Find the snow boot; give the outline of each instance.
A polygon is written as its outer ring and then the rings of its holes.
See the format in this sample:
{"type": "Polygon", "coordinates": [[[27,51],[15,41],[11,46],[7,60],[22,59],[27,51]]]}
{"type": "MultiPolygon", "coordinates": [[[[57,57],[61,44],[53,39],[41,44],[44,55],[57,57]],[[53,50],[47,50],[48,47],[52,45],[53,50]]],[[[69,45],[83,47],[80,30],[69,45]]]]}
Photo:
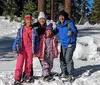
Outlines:
{"type": "Polygon", "coordinates": [[[27,80],[27,76],[24,72],[21,77],[21,81],[22,83],[26,81],[27,80]]]}
{"type": "Polygon", "coordinates": [[[52,76],[47,76],[43,77],[43,80],[49,82],[54,80],[52,76]]]}
{"type": "Polygon", "coordinates": [[[21,82],[17,81],[16,82],[15,80],[14,85],[22,85],[21,82]]]}
{"type": "Polygon", "coordinates": [[[62,75],[61,78],[62,81],[65,82],[72,82],[76,79],[71,75],[62,75]]]}
{"type": "Polygon", "coordinates": [[[26,80],[26,82],[31,83],[35,82],[34,81],[34,77],[30,77],[30,78],[26,80]]]}
{"type": "Polygon", "coordinates": [[[67,75],[63,73],[60,75],[60,78],[68,78],[68,75],[67,75]]]}

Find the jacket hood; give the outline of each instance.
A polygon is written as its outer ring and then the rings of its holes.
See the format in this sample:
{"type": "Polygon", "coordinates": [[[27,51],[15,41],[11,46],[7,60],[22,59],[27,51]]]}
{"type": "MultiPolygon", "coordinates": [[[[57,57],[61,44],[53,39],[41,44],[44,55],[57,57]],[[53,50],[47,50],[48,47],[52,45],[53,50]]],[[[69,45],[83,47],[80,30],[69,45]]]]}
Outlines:
{"type": "Polygon", "coordinates": [[[63,24],[64,25],[61,25],[60,19],[57,23],[57,26],[67,26],[66,25],[72,21],[70,20],[65,20],[63,24]]]}

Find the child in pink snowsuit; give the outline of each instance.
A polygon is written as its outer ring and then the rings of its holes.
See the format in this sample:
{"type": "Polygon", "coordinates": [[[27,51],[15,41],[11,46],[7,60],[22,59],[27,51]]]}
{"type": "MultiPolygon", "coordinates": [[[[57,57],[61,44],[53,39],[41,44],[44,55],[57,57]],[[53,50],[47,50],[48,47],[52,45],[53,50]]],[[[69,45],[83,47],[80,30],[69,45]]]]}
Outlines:
{"type": "Polygon", "coordinates": [[[43,79],[48,81],[50,78],[50,74],[51,70],[53,67],[53,59],[56,58],[57,58],[58,52],[57,47],[57,43],[56,39],[53,35],[53,31],[52,24],[51,24],[47,26],[46,29],[45,34],[40,37],[39,51],[38,56],[40,60],[42,67],[42,73],[43,79]]]}
{"type": "Polygon", "coordinates": [[[37,35],[36,30],[36,28],[34,32],[34,29],[32,29],[32,25],[31,24],[32,20],[32,16],[28,15],[26,15],[24,19],[26,25],[22,27],[22,30],[21,28],[19,32],[21,39],[20,41],[19,36],[17,37],[13,45],[13,53],[15,54],[16,53],[16,49],[15,48],[17,47],[15,47],[18,42],[19,39],[20,43],[19,44],[20,48],[19,46],[20,51],[19,49],[16,65],[16,68],[14,77],[15,81],[15,85],[19,84],[21,80],[21,76],[23,71],[23,64],[24,66],[24,72],[26,75],[26,79],[29,80],[33,77],[30,75],[32,68],[31,70],[32,66],[33,54],[34,53],[36,52],[33,52],[35,47],[34,44],[35,40],[34,37],[36,32],[37,35]]]}

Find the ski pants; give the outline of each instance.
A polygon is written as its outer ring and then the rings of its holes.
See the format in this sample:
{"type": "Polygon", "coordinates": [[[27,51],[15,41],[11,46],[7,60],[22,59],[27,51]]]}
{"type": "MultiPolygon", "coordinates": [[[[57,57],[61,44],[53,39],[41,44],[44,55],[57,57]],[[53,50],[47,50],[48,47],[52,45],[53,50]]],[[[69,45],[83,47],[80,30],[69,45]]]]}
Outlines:
{"type": "Polygon", "coordinates": [[[64,48],[61,46],[60,60],[60,64],[61,70],[62,73],[68,75],[73,75],[74,65],[72,57],[73,57],[73,53],[75,49],[75,46],[70,47],[66,48],[64,48]]]}
{"type": "Polygon", "coordinates": [[[32,49],[27,49],[25,50],[21,50],[18,55],[16,65],[15,73],[14,78],[16,81],[20,81],[23,70],[24,68],[24,72],[27,76],[28,79],[31,75],[30,72],[31,74],[32,66],[33,56],[32,49]],[[23,66],[24,66],[24,67],[23,68],[23,66]]]}
{"type": "Polygon", "coordinates": [[[51,70],[53,67],[53,58],[47,58],[45,59],[41,61],[40,60],[42,67],[42,76],[45,77],[50,75],[51,70]]]}

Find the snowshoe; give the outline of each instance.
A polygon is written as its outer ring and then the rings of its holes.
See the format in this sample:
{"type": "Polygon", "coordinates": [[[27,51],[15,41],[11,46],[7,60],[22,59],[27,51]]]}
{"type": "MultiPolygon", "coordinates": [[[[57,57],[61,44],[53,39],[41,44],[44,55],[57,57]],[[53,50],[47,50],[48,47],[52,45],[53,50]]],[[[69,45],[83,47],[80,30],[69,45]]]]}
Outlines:
{"type": "Polygon", "coordinates": [[[60,79],[64,82],[72,82],[76,79],[71,75],[67,75],[69,76],[63,77],[60,79]]]}
{"type": "Polygon", "coordinates": [[[53,81],[54,80],[52,76],[47,76],[42,78],[44,79],[42,80],[49,82],[53,81]]]}
{"type": "Polygon", "coordinates": [[[22,85],[21,82],[17,81],[16,82],[15,80],[14,85],[22,85]]]}
{"type": "Polygon", "coordinates": [[[58,76],[59,78],[60,74],[55,72],[51,72],[50,75],[50,76],[55,77],[53,76],[58,76]]]}
{"type": "Polygon", "coordinates": [[[23,73],[21,80],[21,83],[26,82],[30,83],[34,82],[34,77],[32,76],[29,78],[27,78],[27,74],[23,73]]]}
{"type": "Polygon", "coordinates": [[[21,83],[25,82],[27,79],[27,75],[24,73],[23,72],[21,79],[21,83]]]}
{"type": "Polygon", "coordinates": [[[34,81],[34,77],[30,77],[30,78],[26,80],[26,82],[31,83],[35,82],[34,81]]]}

